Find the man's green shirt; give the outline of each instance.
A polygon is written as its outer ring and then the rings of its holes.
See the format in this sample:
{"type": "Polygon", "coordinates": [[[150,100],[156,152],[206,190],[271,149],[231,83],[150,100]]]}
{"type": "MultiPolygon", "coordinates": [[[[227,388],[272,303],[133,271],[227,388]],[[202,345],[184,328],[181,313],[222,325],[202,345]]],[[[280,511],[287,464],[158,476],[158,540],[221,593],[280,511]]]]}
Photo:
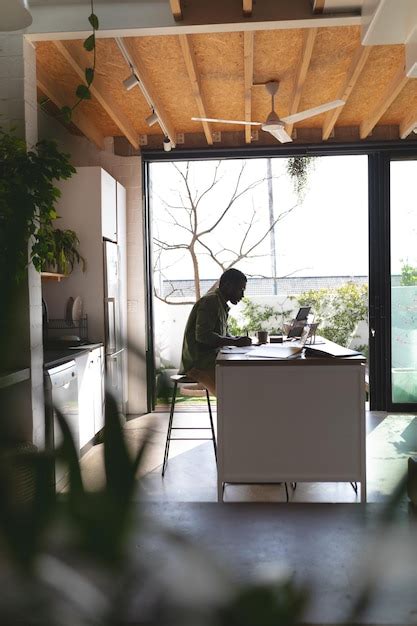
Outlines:
{"type": "Polygon", "coordinates": [[[218,338],[223,337],[227,335],[227,321],[229,308],[219,289],[217,289],[213,292],[205,295],[195,304],[188,319],[184,335],[180,373],[185,373],[194,368],[205,370],[214,369],[218,347],[218,338]]]}

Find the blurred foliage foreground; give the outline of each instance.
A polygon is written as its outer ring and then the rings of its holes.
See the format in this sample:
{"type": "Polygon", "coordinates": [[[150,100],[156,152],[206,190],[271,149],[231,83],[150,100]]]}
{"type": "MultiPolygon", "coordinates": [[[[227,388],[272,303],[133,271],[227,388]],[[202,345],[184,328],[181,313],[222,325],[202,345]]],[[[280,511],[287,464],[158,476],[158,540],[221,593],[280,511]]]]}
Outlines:
{"type": "Polygon", "coordinates": [[[159,527],[157,520],[148,520],[135,496],[138,486],[136,476],[147,445],[146,440],[133,459],[128,450],[114,399],[107,394],[103,444],[106,482],[103,490],[90,492],[84,489],[79,459],[71,433],[63,416],[57,410],[57,420],[63,436],[62,443],[56,451],[2,452],[0,456],[0,580],[4,589],[0,596],[0,624],[71,626],[119,624],[191,626],[254,626],[292,625],[299,621],[306,603],[306,593],[283,574],[255,580],[250,584],[237,584],[230,575],[178,533],[159,527]],[[69,484],[67,493],[55,494],[52,477],[55,461],[63,462],[68,468],[69,484]],[[27,476],[28,468],[32,477],[31,497],[20,498],[19,484],[27,476]]]}
{"type": "MultiPolygon", "coordinates": [[[[137,501],[137,474],[147,446],[146,440],[134,457],[129,453],[115,401],[107,394],[103,445],[106,482],[101,491],[86,491],[83,485],[80,463],[71,433],[63,416],[57,411],[57,420],[63,436],[61,446],[55,451],[3,452],[0,456],[0,580],[4,589],[0,596],[0,624],[67,626],[126,624],[154,626],[287,626],[301,623],[308,599],[308,590],[295,583],[290,574],[281,567],[264,568],[249,582],[240,582],[182,535],[159,525],[158,521],[146,516],[141,503],[137,501]],[[56,495],[51,477],[56,461],[66,464],[69,480],[68,492],[56,495]],[[32,477],[31,496],[21,499],[19,485],[29,468],[32,477]]],[[[373,530],[378,542],[372,549],[369,562],[372,575],[365,578],[345,624],[355,622],[374,597],[379,574],[394,562],[387,530],[391,528],[399,504],[404,497],[405,478],[383,511],[380,525],[373,530]],[[388,544],[390,562],[384,561],[388,544]]]]}

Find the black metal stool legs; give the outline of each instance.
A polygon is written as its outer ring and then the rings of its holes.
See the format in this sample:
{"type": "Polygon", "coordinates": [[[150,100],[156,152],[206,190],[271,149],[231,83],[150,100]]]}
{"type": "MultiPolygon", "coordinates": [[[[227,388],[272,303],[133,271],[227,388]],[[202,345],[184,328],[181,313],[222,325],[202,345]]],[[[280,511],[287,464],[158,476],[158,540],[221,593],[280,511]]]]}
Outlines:
{"type": "Polygon", "coordinates": [[[183,440],[206,441],[210,439],[209,437],[172,437],[172,430],[207,430],[211,429],[211,438],[213,442],[215,459],[217,464],[217,448],[210,400],[208,391],[206,388],[206,393],[210,422],[210,427],[201,427],[185,426],[173,427],[173,421],[175,406],[178,384],[186,382],[197,382],[185,376],[175,375],[170,378],[174,383],[173,393],[171,403],[166,442],[162,470],[162,477],[164,477],[168,461],[170,444],[171,440],[183,440]]]}
{"type": "Polygon", "coordinates": [[[216,441],[213,423],[211,406],[209,394],[209,392],[206,388],[206,393],[208,406],[210,423],[212,435],[213,444],[214,448],[214,453],[216,462],[217,464],[217,450],[216,441]]]}
{"type": "Polygon", "coordinates": [[[173,418],[175,405],[177,389],[177,381],[174,382],[173,394],[171,402],[170,414],[169,419],[167,434],[165,450],[164,457],[162,472],[162,476],[164,476],[168,459],[171,436],[173,418]]]}

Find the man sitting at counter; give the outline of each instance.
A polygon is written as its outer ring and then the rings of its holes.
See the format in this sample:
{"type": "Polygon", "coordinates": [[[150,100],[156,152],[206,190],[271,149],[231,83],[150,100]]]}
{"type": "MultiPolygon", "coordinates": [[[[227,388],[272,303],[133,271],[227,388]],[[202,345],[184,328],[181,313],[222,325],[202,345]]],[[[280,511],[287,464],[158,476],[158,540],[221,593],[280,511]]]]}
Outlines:
{"type": "Polygon", "coordinates": [[[220,278],[219,286],[216,290],[205,295],[196,302],[189,316],[185,330],[182,352],[180,374],[184,374],[205,386],[211,395],[216,395],[215,372],[215,363],[218,350],[224,346],[234,346],[243,347],[251,345],[251,339],[246,336],[233,337],[227,333],[227,321],[229,309],[227,302],[236,304],[243,298],[247,281],[246,275],[233,267],[224,272],[220,278]]]}

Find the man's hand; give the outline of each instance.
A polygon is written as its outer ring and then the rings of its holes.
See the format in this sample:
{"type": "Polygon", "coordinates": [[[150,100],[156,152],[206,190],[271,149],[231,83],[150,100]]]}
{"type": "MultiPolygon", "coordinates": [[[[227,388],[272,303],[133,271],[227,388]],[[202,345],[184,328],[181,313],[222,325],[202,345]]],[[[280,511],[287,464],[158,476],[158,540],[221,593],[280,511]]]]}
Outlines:
{"type": "Polygon", "coordinates": [[[252,341],[250,337],[246,336],[239,336],[241,337],[236,337],[235,341],[235,345],[238,347],[244,347],[252,345],[252,341]]]}

